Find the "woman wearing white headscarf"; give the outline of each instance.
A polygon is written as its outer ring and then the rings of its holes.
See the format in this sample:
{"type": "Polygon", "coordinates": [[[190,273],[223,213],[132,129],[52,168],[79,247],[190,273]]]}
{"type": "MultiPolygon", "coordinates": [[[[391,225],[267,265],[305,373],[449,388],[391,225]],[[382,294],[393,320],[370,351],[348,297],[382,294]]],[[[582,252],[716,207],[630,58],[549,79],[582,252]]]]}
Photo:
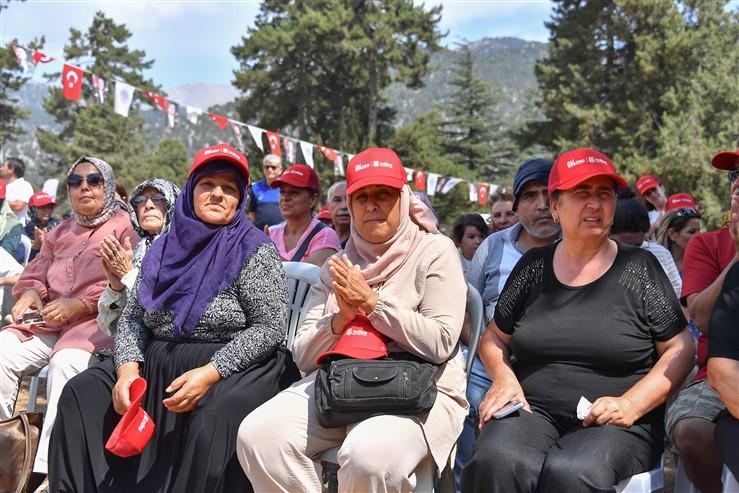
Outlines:
{"type": "Polygon", "coordinates": [[[48,364],[47,391],[47,409],[33,472],[47,474],[47,454],[49,437],[55,420],[58,397],[67,381],[98,360],[97,355],[111,354],[114,340],[101,331],[96,322],[98,300],[108,281],[100,268],[101,242],[105,236],[112,235],[122,242],[128,237],[132,243],[138,243],[138,236],[131,226],[127,213],[121,210],[115,200],[115,178],[112,168],[102,159],[82,156],[70,167],[67,177],[67,188],[74,216],[64,221],[49,232],[38,255],[27,266],[13,289],[13,296],[18,300],[12,310],[13,319],[19,323],[6,326],[0,334],[0,418],[9,418],[12,413],[21,378],[36,371],[48,364]],[[28,311],[36,311],[43,322],[22,323],[19,318],[28,311]]]}
{"type": "Polygon", "coordinates": [[[466,382],[461,352],[455,353],[463,322],[466,298],[466,285],[459,256],[452,241],[437,231],[435,215],[411,192],[398,156],[390,149],[367,149],[350,160],[347,173],[347,191],[351,220],[351,236],[344,251],[323,265],[318,285],[313,287],[309,311],[296,336],[293,350],[297,366],[308,375],[247,416],[239,430],[237,450],[240,462],[256,491],[312,492],[322,490],[313,459],[325,450],[340,445],[338,479],[341,491],[411,491],[415,485],[414,469],[428,456],[432,456],[439,470],[443,470],[462,428],[468,409],[465,393],[466,382]],[[438,394],[430,412],[416,415],[377,415],[345,427],[324,428],[318,422],[315,410],[314,386],[317,357],[335,348],[347,328],[351,328],[360,314],[365,314],[373,329],[386,338],[387,353],[404,351],[440,366],[435,376],[438,394]]]}

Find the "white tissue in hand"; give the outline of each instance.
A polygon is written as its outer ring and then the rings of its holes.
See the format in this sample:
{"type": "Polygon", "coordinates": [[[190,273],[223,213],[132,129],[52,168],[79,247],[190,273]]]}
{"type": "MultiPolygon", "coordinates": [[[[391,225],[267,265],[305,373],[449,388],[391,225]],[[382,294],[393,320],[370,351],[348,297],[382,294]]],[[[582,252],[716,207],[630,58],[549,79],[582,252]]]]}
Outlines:
{"type": "Polygon", "coordinates": [[[589,414],[592,404],[589,400],[582,396],[581,397],[577,405],[577,411],[576,411],[578,419],[582,420],[589,414]]]}

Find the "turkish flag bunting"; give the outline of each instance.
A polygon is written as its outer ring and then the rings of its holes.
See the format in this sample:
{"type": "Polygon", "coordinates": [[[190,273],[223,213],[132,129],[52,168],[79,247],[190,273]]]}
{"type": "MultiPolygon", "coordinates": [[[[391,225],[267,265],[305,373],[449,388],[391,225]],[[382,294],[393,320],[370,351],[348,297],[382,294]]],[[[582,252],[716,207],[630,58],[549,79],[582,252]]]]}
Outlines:
{"type": "Polygon", "coordinates": [[[478,186],[478,192],[479,202],[481,205],[485,205],[487,200],[488,191],[489,185],[486,183],[479,183],[478,186]]]}
{"type": "Polygon", "coordinates": [[[222,130],[226,127],[228,123],[228,119],[224,117],[217,115],[213,113],[209,113],[210,118],[214,120],[220,128],[222,130]]]}
{"type": "Polygon", "coordinates": [[[416,189],[422,191],[426,189],[426,178],[424,172],[419,170],[420,171],[416,171],[414,184],[416,189]]]}
{"type": "Polygon", "coordinates": [[[84,71],[77,67],[65,63],[63,70],[63,95],[67,98],[77,102],[80,100],[84,71]]]}
{"type": "Polygon", "coordinates": [[[35,51],[32,56],[35,63],[47,63],[52,61],[56,59],[55,58],[48,56],[41,52],[37,51],[35,51]]]}
{"type": "Polygon", "coordinates": [[[278,133],[266,130],[266,132],[270,148],[270,153],[282,157],[280,142],[280,136],[278,133]]]}
{"type": "Polygon", "coordinates": [[[319,146],[319,148],[327,158],[328,159],[334,162],[336,158],[336,154],[334,150],[330,148],[328,148],[324,146],[319,146]]]}
{"type": "Polygon", "coordinates": [[[144,91],[144,93],[152,99],[162,110],[167,111],[167,103],[166,99],[162,96],[153,93],[148,91],[144,91]]]}

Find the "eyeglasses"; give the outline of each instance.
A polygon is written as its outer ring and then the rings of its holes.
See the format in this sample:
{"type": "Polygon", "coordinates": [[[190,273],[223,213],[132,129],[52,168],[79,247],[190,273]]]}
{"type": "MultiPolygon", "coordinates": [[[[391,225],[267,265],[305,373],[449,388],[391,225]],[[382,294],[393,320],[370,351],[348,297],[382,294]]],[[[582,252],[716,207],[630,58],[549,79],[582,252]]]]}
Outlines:
{"type": "Polygon", "coordinates": [[[165,203],[167,199],[162,193],[156,193],[150,197],[143,195],[138,195],[131,200],[132,204],[137,207],[144,205],[149,199],[154,203],[165,203]]]}
{"type": "Polygon", "coordinates": [[[279,166],[273,165],[265,165],[264,164],[263,169],[268,170],[275,170],[280,168],[279,166]]]}
{"type": "Polygon", "coordinates": [[[104,183],[104,176],[100,173],[92,173],[84,177],[77,174],[70,174],[67,178],[67,185],[72,188],[79,187],[84,180],[90,188],[97,188],[101,187],[104,183]]]}
{"type": "Polygon", "coordinates": [[[728,172],[728,176],[729,182],[733,184],[737,179],[739,176],[739,168],[738,168],[731,170],[728,172]]]}
{"type": "Polygon", "coordinates": [[[677,209],[676,217],[680,218],[685,217],[696,217],[700,219],[701,215],[696,209],[692,208],[679,208],[681,209],[677,209]]]}

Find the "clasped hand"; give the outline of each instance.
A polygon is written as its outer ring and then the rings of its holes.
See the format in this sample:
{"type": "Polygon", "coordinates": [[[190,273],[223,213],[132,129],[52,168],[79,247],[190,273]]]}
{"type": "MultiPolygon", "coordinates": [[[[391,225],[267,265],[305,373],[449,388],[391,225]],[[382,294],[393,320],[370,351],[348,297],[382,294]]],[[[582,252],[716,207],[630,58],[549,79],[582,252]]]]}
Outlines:
{"type": "Polygon", "coordinates": [[[359,266],[353,265],[345,254],[341,258],[334,256],[329,259],[329,270],[333,280],[332,285],[342,316],[348,321],[353,320],[360,308],[366,313],[371,313],[374,309],[379,295],[369,286],[361,272],[359,266]]]}
{"type": "Polygon", "coordinates": [[[105,274],[112,288],[118,291],[122,290],[124,286],[120,281],[124,275],[128,273],[133,267],[133,250],[131,244],[130,238],[125,237],[123,245],[112,235],[106,235],[101,242],[101,264],[105,274]]]}

